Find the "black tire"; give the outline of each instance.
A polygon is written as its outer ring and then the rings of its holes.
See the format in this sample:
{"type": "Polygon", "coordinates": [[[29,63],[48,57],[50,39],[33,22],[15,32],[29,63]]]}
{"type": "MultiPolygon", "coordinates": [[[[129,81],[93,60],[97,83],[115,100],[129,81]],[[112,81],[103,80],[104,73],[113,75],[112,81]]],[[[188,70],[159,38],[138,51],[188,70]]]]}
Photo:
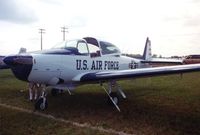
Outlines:
{"type": "MultiPolygon", "coordinates": [[[[115,92],[111,92],[110,95],[115,102],[117,106],[119,103],[119,99],[120,101],[118,94],[115,92]]],[[[113,105],[113,103],[109,97],[108,98],[108,103],[109,105],[113,105]]]]}
{"type": "Polygon", "coordinates": [[[35,105],[35,109],[38,110],[42,110],[42,111],[46,109],[47,109],[48,105],[47,100],[45,100],[44,106],[43,104],[43,100],[46,98],[40,98],[36,101],[35,105]]]}
{"type": "Polygon", "coordinates": [[[51,93],[52,96],[55,97],[58,95],[59,91],[58,89],[52,88],[51,93]]]}

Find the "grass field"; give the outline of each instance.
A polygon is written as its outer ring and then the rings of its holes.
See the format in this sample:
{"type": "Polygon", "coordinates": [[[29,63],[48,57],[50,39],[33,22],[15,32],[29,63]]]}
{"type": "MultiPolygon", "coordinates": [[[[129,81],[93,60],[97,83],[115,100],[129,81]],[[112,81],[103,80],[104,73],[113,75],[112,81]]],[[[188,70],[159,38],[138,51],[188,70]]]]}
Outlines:
{"type": "MultiPolygon", "coordinates": [[[[127,96],[127,99],[120,103],[121,112],[120,113],[113,107],[106,104],[107,99],[106,95],[99,85],[85,85],[77,88],[74,95],[71,96],[66,93],[53,98],[50,94],[48,96],[49,108],[43,112],[61,118],[81,123],[88,123],[95,126],[99,126],[108,129],[112,129],[129,133],[151,135],[157,134],[168,135],[190,134],[194,135],[200,134],[200,73],[191,73],[189,74],[184,74],[181,79],[181,75],[175,75],[158,77],[148,78],[143,78],[126,81],[119,81],[127,96]]],[[[0,102],[27,109],[33,110],[34,103],[28,102],[28,92],[26,83],[16,80],[8,69],[0,72],[0,102]]],[[[1,118],[3,119],[0,124],[5,126],[0,128],[4,132],[1,134],[16,134],[15,130],[16,130],[20,127],[27,126],[23,123],[17,123],[18,120],[23,119],[19,116],[23,115],[25,120],[29,121],[35,120],[27,130],[23,129],[23,133],[32,134],[28,131],[35,129],[38,129],[42,122],[41,118],[33,118],[36,117],[23,114],[16,116],[18,112],[14,112],[4,108],[0,108],[1,118]],[[5,131],[9,130],[9,132],[5,131]]],[[[64,129],[72,131],[75,134],[106,134],[104,133],[99,133],[96,131],[92,131],[78,128],[77,132],[75,132],[77,127],[67,125],[59,126],[60,123],[54,124],[48,124],[43,127],[57,134],[73,134],[64,131],[64,129]],[[57,132],[56,127],[59,127],[57,132]]],[[[43,121],[49,121],[46,123],[51,123],[51,120],[46,119],[43,121]]],[[[31,133],[35,135],[40,133],[31,133]]]]}
{"type": "Polygon", "coordinates": [[[3,135],[103,135],[106,133],[102,133],[98,131],[93,130],[89,128],[79,128],[72,125],[45,118],[32,115],[33,114],[29,114],[13,110],[8,109],[6,108],[0,107],[1,113],[2,114],[1,119],[1,123],[0,121],[1,126],[0,130],[1,130],[0,134],[3,135]]]}

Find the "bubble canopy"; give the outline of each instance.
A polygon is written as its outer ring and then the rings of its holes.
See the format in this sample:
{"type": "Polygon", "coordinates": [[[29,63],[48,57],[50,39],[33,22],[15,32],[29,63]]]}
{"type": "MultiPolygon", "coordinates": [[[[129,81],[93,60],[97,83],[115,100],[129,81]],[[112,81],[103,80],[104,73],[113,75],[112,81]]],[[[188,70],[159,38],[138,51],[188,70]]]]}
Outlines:
{"type": "Polygon", "coordinates": [[[78,53],[86,55],[88,54],[96,53],[98,55],[120,55],[121,53],[119,49],[114,45],[111,43],[95,39],[96,38],[87,37],[85,37],[87,38],[64,41],[54,46],[52,49],[64,49],[77,51],[78,53]]]}

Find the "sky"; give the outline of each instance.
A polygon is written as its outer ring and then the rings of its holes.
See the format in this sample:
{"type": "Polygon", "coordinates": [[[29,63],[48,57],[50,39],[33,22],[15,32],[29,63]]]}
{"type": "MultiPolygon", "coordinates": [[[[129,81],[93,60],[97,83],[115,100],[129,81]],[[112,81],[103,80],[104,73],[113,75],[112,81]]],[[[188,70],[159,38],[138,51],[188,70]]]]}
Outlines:
{"type": "Polygon", "coordinates": [[[43,34],[43,48],[48,49],[63,40],[61,29],[64,26],[68,27],[68,33],[66,33],[66,39],[76,39],[90,36],[110,42],[114,44],[120,48],[121,52],[125,53],[142,54],[147,36],[150,38],[152,46],[152,53],[164,56],[172,56],[177,55],[182,56],[192,54],[200,54],[200,0],[0,0],[0,55],[7,55],[17,53],[21,47],[27,48],[28,51],[40,50],[40,38],[39,29],[41,28],[45,29],[45,34],[43,34]]]}

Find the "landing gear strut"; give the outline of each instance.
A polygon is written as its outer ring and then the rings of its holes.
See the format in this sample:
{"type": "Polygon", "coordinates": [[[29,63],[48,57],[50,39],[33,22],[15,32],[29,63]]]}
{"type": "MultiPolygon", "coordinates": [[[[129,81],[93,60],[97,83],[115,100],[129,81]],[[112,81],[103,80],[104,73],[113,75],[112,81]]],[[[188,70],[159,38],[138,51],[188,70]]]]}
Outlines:
{"type": "Polygon", "coordinates": [[[44,86],[42,86],[42,91],[41,95],[37,101],[36,101],[35,105],[35,109],[38,110],[43,110],[47,109],[48,105],[48,103],[46,97],[47,96],[46,91],[46,87],[44,86]]]}
{"type": "Polygon", "coordinates": [[[108,100],[108,104],[113,105],[113,103],[111,99],[109,98],[111,97],[117,106],[119,103],[120,99],[117,93],[116,92],[112,92],[108,95],[110,95],[110,97],[108,97],[107,102],[108,100]]]}
{"type": "Polygon", "coordinates": [[[126,98],[126,96],[120,87],[116,82],[117,81],[110,81],[108,84],[109,88],[108,90],[104,87],[102,83],[101,84],[102,87],[108,96],[108,103],[113,104],[114,104],[114,105],[119,112],[120,112],[120,109],[118,105],[120,100],[119,96],[118,96],[117,92],[112,92],[113,89],[117,90],[125,100],[126,98]]]}

